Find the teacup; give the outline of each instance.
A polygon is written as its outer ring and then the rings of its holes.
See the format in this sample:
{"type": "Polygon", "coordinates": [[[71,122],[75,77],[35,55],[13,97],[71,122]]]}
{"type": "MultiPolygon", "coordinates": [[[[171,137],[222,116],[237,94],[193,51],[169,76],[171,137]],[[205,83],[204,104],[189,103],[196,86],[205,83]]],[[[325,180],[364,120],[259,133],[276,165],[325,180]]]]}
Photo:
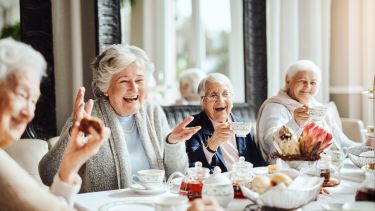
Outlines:
{"type": "Polygon", "coordinates": [[[235,133],[237,137],[246,137],[247,134],[249,134],[252,128],[252,123],[250,122],[232,122],[232,129],[234,133],[235,133]]]}
{"type": "Polygon", "coordinates": [[[165,172],[164,170],[154,169],[149,169],[147,170],[143,170],[137,171],[137,175],[133,175],[133,181],[143,186],[147,189],[149,190],[153,190],[160,189],[163,184],[165,172]]]}
{"type": "Polygon", "coordinates": [[[186,210],[188,207],[189,206],[187,198],[182,196],[171,196],[159,200],[155,202],[155,211],[177,211],[186,210]]]}
{"type": "Polygon", "coordinates": [[[311,106],[313,107],[308,107],[308,114],[311,115],[312,120],[317,121],[318,121],[322,120],[325,116],[327,112],[328,108],[324,106],[311,106]]]}

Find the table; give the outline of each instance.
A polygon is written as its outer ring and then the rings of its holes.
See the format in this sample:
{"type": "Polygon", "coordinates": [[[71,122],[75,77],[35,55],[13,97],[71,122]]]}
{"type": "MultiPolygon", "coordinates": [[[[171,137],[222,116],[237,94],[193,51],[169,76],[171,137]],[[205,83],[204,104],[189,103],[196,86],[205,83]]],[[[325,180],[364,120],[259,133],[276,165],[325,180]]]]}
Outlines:
{"type": "MultiPolygon", "coordinates": [[[[364,179],[364,174],[360,168],[358,168],[347,159],[341,172],[341,181],[340,185],[326,189],[332,194],[328,195],[319,195],[316,202],[315,200],[302,208],[306,211],[323,210],[321,206],[322,204],[335,203],[340,203],[353,202],[355,193],[364,179]]],[[[102,206],[111,202],[127,200],[132,199],[137,200],[152,201],[154,202],[164,197],[177,195],[168,192],[158,195],[144,195],[138,194],[129,189],[119,189],[121,190],[116,190],[78,194],[75,201],[75,206],[79,211],[98,210],[102,206]]],[[[232,211],[242,211],[245,207],[247,205],[251,203],[248,199],[234,199],[225,210],[232,211]]]]}

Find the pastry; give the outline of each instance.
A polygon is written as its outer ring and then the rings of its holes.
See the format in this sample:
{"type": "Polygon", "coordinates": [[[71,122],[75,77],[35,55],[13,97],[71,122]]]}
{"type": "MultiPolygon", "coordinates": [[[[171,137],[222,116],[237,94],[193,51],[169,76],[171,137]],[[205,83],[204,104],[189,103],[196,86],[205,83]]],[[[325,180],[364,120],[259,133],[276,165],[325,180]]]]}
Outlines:
{"type": "Polygon", "coordinates": [[[284,183],[287,187],[292,181],[291,177],[285,174],[280,172],[281,173],[276,173],[272,175],[271,180],[272,185],[275,186],[281,183],[284,183]]]}
{"type": "Polygon", "coordinates": [[[89,128],[92,127],[97,133],[101,133],[102,128],[103,124],[102,120],[96,117],[85,117],[80,120],[79,130],[81,131],[85,134],[89,134],[89,128]]]}
{"type": "Polygon", "coordinates": [[[270,188],[272,187],[271,181],[269,177],[267,176],[261,175],[259,175],[255,177],[251,183],[251,189],[256,192],[260,193],[260,194],[265,192],[270,188]]]}

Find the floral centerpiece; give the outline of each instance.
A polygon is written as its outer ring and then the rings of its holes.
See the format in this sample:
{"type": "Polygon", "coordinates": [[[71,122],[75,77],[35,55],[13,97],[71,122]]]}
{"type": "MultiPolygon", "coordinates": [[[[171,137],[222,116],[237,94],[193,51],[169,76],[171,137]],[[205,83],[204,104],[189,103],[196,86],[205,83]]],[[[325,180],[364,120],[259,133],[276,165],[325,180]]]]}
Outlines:
{"type": "Polygon", "coordinates": [[[277,140],[274,139],[273,143],[277,151],[271,156],[280,158],[285,161],[291,161],[295,160],[306,161],[315,161],[320,159],[320,154],[327,148],[332,145],[333,141],[333,136],[324,129],[320,127],[314,122],[312,122],[305,126],[302,133],[297,141],[293,134],[288,128],[284,126],[280,129],[277,140]]]}

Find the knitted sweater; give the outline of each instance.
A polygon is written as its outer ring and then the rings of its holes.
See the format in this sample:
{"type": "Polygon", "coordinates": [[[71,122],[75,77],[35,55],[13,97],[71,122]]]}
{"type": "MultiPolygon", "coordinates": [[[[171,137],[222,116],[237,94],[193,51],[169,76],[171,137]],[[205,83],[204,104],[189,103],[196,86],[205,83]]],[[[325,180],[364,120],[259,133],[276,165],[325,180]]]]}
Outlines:
{"type": "MultiPolygon", "coordinates": [[[[82,179],[81,193],[126,188],[130,186],[132,178],[131,171],[131,165],[128,151],[122,128],[118,119],[113,109],[107,99],[103,97],[95,101],[92,116],[96,116],[103,120],[104,124],[111,129],[111,135],[108,141],[105,142],[97,154],[88,160],[81,168],[79,172],[82,179]]],[[[135,115],[135,121],[139,132],[139,136],[141,140],[151,167],[155,169],[164,169],[167,177],[175,171],[185,172],[188,166],[188,161],[185,149],[185,143],[169,144],[166,142],[166,138],[170,131],[168,123],[164,113],[160,107],[154,104],[148,102],[144,102],[140,110],[135,115]]],[[[39,171],[42,181],[47,185],[51,185],[53,178],[57,171],[69,139],[69,129],[73,124],[71,116],[63,128],[59,140],[52,150],[45,155],[39,164],[39,171]]]]}

